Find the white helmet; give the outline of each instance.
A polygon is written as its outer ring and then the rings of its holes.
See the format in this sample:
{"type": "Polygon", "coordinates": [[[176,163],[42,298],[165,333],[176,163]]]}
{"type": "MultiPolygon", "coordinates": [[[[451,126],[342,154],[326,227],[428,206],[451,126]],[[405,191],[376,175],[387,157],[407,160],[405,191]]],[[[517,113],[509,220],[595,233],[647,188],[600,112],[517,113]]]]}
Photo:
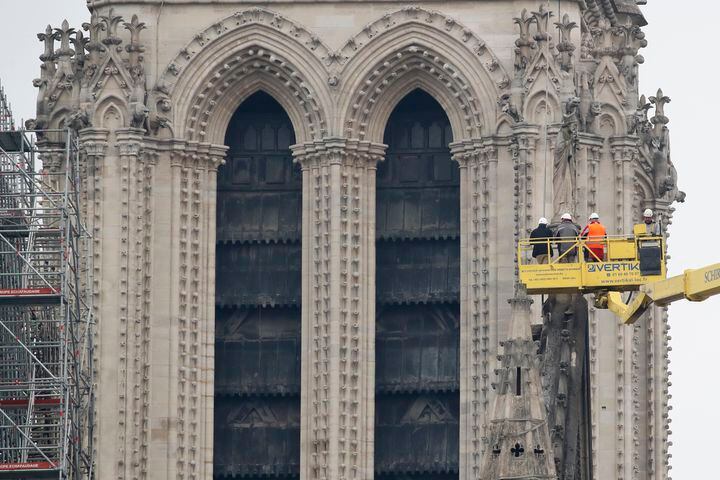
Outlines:
{"type": "Polygon", "coordinates": [[[600,218],[598,214],[594,212],[589,216],[590,221],[591,220],[596,220],[600,218]]]}
{"type": "Polygon", "coordinates": [[[569,213],[565,213],[561,216],[561,220],[567,220],[572,221],[572,215],[569,213]]]}
{"type": "Polygon", "coordinates": [[[653,211],[650,209],[646,209],[644,212],[643,216],[646,217],[653,217],[654,215],[653,211]]]}
{"type": "Polygon", "coordinates": [[[541,225],[547,225],[549,223],[547,219],[543,217],[541,218],[540,218],[538,223],[541,225]]]}

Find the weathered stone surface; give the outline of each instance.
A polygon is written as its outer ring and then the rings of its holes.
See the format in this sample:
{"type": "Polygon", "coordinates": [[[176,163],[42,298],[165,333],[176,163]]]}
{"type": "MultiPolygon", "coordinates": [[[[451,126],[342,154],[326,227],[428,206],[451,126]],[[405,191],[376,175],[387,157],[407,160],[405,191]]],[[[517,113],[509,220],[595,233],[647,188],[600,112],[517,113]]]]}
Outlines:
{"type": "MultiPolygon", "coordinates": [[[[98,413],[97,441],[98,478],[209,479],[213,476],[216,238],[235,234],[216,225],[217,168],[226,158],[225,133],[241,103],[260,90],[272,96],[286,111],[297,139],[292,153],[302,168],[302,275],[301,479],[372,479],[374,474],[376,162],[383,160],[385,125],[398,102],[418,87],[432,96],[446,112],[454,141],[449,146],[460,170],[460,329],[459,479],[478,479],[489,444],[489,409],[495,395],[491,387],[500,341],[508,337],[510,309],[502,300],[512,296],[516,278],[514,238],[527,235],[539,216],[552,217],[560,202],[580,218],[599,210],[610,232],[625,235],[645,207],[653,208],[664,225],[671,223],[673,202],[683,200],[671,160],[665,107],[669,100],[661,91],[647,100],[638,91],[639,50],[647,44],[640,26],[645,22],[631,3],[607,0],[561,3],[561,13],[537,1],[425,2],[413,7],[398,1],[278,1],[92,0],[90,21],[80,30],[50,27],[38,37],[44,43],[36,123],[38,128],[77,128],[87,160],[87,212],[94,236],[94,290],[97,318],[98,413]],[[557,182],[555,158],[573,160],[557,182]]],[[[589,308],[590,459],[595,479],[662,480],[668,475],[667,315],[658,308],[633,330],[619,325],[609,314],[589,308]]]]}

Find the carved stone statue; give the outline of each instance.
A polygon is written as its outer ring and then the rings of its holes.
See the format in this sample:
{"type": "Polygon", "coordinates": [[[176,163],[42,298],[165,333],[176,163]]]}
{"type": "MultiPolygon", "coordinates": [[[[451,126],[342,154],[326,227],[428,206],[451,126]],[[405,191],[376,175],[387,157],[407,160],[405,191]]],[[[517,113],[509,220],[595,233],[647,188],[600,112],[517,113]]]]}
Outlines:
{"type": "Polygon", "coordinates": [[[515,123],[520,123],[524,121],[522,115],[512,101],[512,96],[509,94],[503,94],[500,98],[498,103],[502,112],[510,116],[515,123]]]}
{"type": "Polygon", "coordinates": [[[577,185],[577,168],[576,151],[578,124],[578,108],[581,100],[577,97],[571,97],[567,102],[563,114],[563,123],[558,135],[555,151],[553,174],[553,200],[554,218],[558,219],[565,212],[576,214],[576,204],[575,193],[577,185]]]}

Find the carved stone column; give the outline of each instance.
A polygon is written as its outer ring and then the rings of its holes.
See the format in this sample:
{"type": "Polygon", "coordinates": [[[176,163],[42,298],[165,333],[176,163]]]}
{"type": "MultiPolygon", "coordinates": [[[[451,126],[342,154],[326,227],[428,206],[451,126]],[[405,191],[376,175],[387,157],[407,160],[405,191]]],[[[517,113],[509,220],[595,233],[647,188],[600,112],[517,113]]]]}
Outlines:
{"type": "Polygon", "coordinates": [[[516,226],[515,239],[528,237],[530,232],[536,225],[538,212],[533,201],[538,183],[535,181],[536,147],[539,137],[539,126],[519,124],[513,127],[513,142],[511,147],[513,155],[515,174],[515,189],[516,215],[515,220],[516,226]]]}
{"type": "Polygon", "coordinates": [[[637,143],[637,139],[633,137],[615,137],[611,139],[611,149],[615,170],[615,178],[616,232],[611,232],[620,234],[632,232],[632,225],[639,220],[641,212],[633,212],[633,208],[635,204],[633,200],[635,190],[634,183],[635,174],[634,169],[634,164],[637,160],[638,154],[637,143]]]}
{"type": "MultiPolygon", "coordinates": [[[[89,263],[86,267],[92,271],[92,283],[89,287],[92,293],[92,315],[98,320],[101,306],[102,256],[102,230],[103,184],[102,180],[104,159],[107,150],[109,130],[91,128],[80,131],[79,139],[81,158],[81,180],[83,188],[81,195],[81,207],[87,228],[91,236],[86,259],[89,263]]],[[[92,332],[94,348],[92,361],[94,378],[99,378],[100,364],[100,348],[97,328],[92,332]]],[[[95,420],[91,445],[97,445],[98,439],[97,411],[92,413],[95,420]]]]}
{"type": "Polygon", "coordinates": [[[587,217],[592,212],[597,210],[598,166],[598,155],[603,143],[603,139],[596,135],[579,132],[578,137],[577,155],[578,175],[577,206],[577,215],[581,218],[587,217]]]}
{"type": "Polygon", "coordinates": [[[497,147],[485,142],[469,140],[455,143],[452,147],[453,159],[458,162],[460,171],[461,201],[461,310],[460,343],[460,479],[465,480],[475,479],[479,477],[487,441],[486,436],[487,418],[492,394],[491,385],[497,347],[496,288],[497,270],[489,264],[495,253],[494,249],[497,220],[496,201],[497,147]]]}
{"type": "Polygon", "coordinates": [[[167,471],[161,478],[194,480],[212,478],[214,371],[214,331],[216,184],[217,169],[224,159],[226,147],[188,142],[174,142],[171,147],[170,164],[170,255],[168,268],[172,284],[169,293],[170,301],[169,324],[157,341],[164,343],[169,339],[167,346],[169,373],[165,381],[168,389],[167,422],[163,429],[167,432],[169,461],[167,471]]]}
{"type": "Polygon", "coordinates": [[[375,321],[375,201],[376,163],[384,156],[384,145],[334,138],[293,147],[294,158],[301,164],[303,177],[302,272],[302,326],[301,477],[306,480],[372,480],[374,459],[375,321]]]}

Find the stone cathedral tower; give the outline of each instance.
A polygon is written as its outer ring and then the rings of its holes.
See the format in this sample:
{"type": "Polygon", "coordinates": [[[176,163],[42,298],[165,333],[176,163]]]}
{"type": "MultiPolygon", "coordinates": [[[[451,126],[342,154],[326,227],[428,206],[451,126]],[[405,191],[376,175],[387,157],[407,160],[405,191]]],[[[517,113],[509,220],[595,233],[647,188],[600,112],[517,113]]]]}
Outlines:
{"type": "MultiPolygon", "coordinates": [[[[582,219],[597,210],[612,233],[628,233],[643,208],[652,207],[669,226],[675,201],[682,200],[670,156],[664,93],[644,97],[637,89],[645,20],[634,0],[494,0],[462,1],[322,0],[88,0],[88,22],[74,30],[68,23],[39,35],[44,44],[36,127],[77,129],[83,150],[84,211],[92,228],[97,370],[97,479],[301,478],[305,480],[478,480],[495,434],[490,428],[501,342],[510,337],[510,304],[515,285],[514,238],[527,235],[539,216],[555,218],[566,210],[582,219]]],[[[539,346],[542,393],[551,445],[542,448],[560,479],[665,480],[668,476],[668,331],[666,311],[657,308],[634,327],[621,327],[611,315],[589,308],[583,298],[552,298],[541,310],[538,299],[532,317],[539,346]]],[[[46,169],[58,168],[52,156],[45,157],[46,169]]]]}

